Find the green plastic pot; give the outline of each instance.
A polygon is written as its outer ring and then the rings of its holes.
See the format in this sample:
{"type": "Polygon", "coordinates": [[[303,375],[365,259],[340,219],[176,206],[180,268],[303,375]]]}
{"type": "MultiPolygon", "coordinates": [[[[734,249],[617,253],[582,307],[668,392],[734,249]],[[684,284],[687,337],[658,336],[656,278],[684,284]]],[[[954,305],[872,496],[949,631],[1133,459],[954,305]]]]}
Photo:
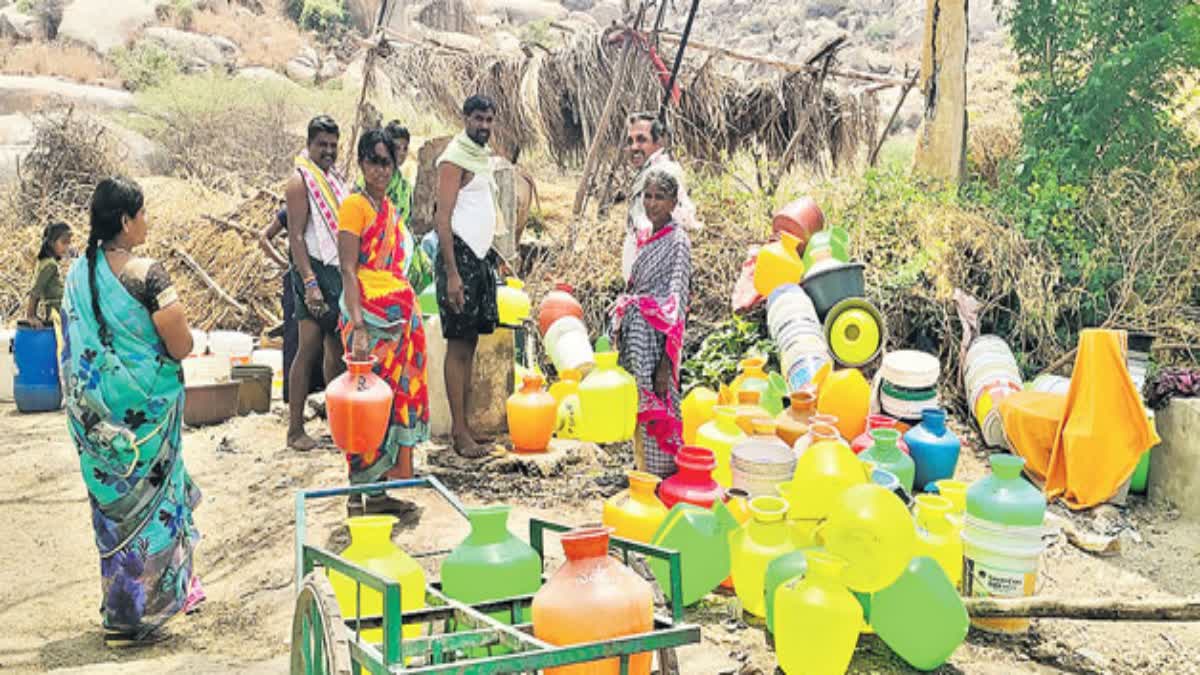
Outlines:
{"type": "MultiPolygon", "coordinates": [[[[680,553],[682,578],[682,601],[685,606],[693,605],[721,584],[731,573],[730,534],[739,528],[739,523],[722,501],[717,500],[709,510],[683,501],[674,505],[655,533],[650,543],[655,546],[675,550],[680,553]]],[[[666,597],[671,598],[670,571],[666,561],[655,558],[647,561],[666,597]]]]}
{"type": "Polygon", "coordinates": [[[1150,458],[1151,450],[1147,450],[1142,455],[1131,479],[1130,490],[1135,493],[1140,494],[1146,493],[1147,489],[1148,476],[1150,468],[1150,458]]]}

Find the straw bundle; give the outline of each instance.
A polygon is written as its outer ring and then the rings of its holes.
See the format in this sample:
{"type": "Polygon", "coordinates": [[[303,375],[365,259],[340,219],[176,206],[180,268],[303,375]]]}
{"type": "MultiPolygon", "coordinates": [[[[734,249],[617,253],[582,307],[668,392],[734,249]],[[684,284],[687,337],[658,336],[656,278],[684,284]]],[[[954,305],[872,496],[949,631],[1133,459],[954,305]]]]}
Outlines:
{"type": "MultiPolygon", "coordinates": [[[[572,34],[561,48],[528,56],[479,54],[414,45],[398,45],[389,57],[387,72],[400,87],[411,90],[447,118],[457,119],[463,99],[471,93],[484,93],[497,100],[501,120],[493,134],[493,143],[510,157],[524,148],[543,147],[560,166],[580,164],[594,135],[623,49],[621,40],[610,40],[611,33],[583,31],[572,34]]],[[[748,145],[761,145],[772,158],[779,158],[797,135],[795,159],[811,164],[847,162],[875,135],[876,106],[874,96],[835,91],[831,79],[821,83],[816,75],[796,73],[747,81],[722,72],[712,57],[700,62],[686,57],[677,82],[683,92],[679,105],[671,109],[672,143],[693,158],[714,161],[748,145]]],[[[616,110],[618,121],[633,111],[657,112],[664,88],[644,46],[640,45],[630,80],[618,83],[623,93],[616,110]]],[[[620,149],[624,131],[623,124],[610,124],[603,140],[604,148],[620,149]]],[[[659,55],[669,64],[674,56],[663,51],[659,55]]]]}

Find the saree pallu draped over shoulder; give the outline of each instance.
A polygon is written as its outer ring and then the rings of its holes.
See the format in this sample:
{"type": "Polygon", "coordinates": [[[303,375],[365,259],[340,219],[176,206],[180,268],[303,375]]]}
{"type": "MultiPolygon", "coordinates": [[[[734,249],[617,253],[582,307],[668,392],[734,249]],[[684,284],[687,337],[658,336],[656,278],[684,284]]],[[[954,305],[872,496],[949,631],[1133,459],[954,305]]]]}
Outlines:
{"type": "Polygon", "coordinates": [[[96,256],[96,293],[108,336],[102,340],[99,320],[93,310],[88,261],[78,260],[68,274],[64,309],[69,319],[63,366],[69,432],[78,452],[81,472],[88,493],[96,545],[99,549],[102,589],[101,612],[105,629],[141,638],[199,599],[199,585],[193,574],[193,553],[200,537],[191,515],[202,497],[183,464],[181,438],[184,391],[181,364],[169,356],[146,309],[125,288],[111,270],[103,253],[96,256]]]}
{"type": "Polygon", "coordinates": [[[626,292],[618,300],[612,312],[612,326],[621,364],[637,381],[639,392],[638,434],[644,434],[646,449],[646,470],[664,477],[675,473],[674,455],[682,444],[682,424],[680,410],[680,368],[692,269],[690,240],[685,232],[674,223],[669,223],[640,244],[626,292]],[[655,391],[655,373],[663,359],[669,364],[669,380],[661,396],[655,391]]]}

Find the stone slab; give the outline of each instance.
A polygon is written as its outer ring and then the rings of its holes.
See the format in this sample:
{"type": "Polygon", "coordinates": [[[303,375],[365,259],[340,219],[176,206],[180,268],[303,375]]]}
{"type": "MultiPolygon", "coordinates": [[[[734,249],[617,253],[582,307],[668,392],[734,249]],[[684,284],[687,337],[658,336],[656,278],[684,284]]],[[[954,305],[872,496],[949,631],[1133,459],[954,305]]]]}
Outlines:
{"type": "Polygon", "coordinates": [[[1200,523],[1200,399],[1173,399],[1166,409],[1156,414],[1157,428],[1162,442],[1151,451],[1151,463],[1148,481],[1148,494],[1152,499],[1169,501],[1177,507],[1185,519],[1200,523]]]}

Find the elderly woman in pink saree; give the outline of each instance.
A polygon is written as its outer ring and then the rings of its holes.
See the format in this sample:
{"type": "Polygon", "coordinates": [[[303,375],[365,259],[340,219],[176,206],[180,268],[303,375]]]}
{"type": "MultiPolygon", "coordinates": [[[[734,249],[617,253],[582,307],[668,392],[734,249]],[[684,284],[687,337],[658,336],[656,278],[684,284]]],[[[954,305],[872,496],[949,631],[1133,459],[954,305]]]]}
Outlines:
{"type": "Polygon", "coordinates": [[[642,197],[647,216],[653,225],[653,233],[639,243],[626,293],[618,299],[612,315],[613,331],[622,367],[635,377],[639,391],[638,431],[635,443],[645,452],[638,455],[639,468],[663,477],[671,476],[676,470],[674,456],[682,443],[680,405],[680,369],[692,271],[691,246],[688,236],[672,219],[679,189],[676,179],[665,171],[653,171],[648,175],[642,197]]]}

